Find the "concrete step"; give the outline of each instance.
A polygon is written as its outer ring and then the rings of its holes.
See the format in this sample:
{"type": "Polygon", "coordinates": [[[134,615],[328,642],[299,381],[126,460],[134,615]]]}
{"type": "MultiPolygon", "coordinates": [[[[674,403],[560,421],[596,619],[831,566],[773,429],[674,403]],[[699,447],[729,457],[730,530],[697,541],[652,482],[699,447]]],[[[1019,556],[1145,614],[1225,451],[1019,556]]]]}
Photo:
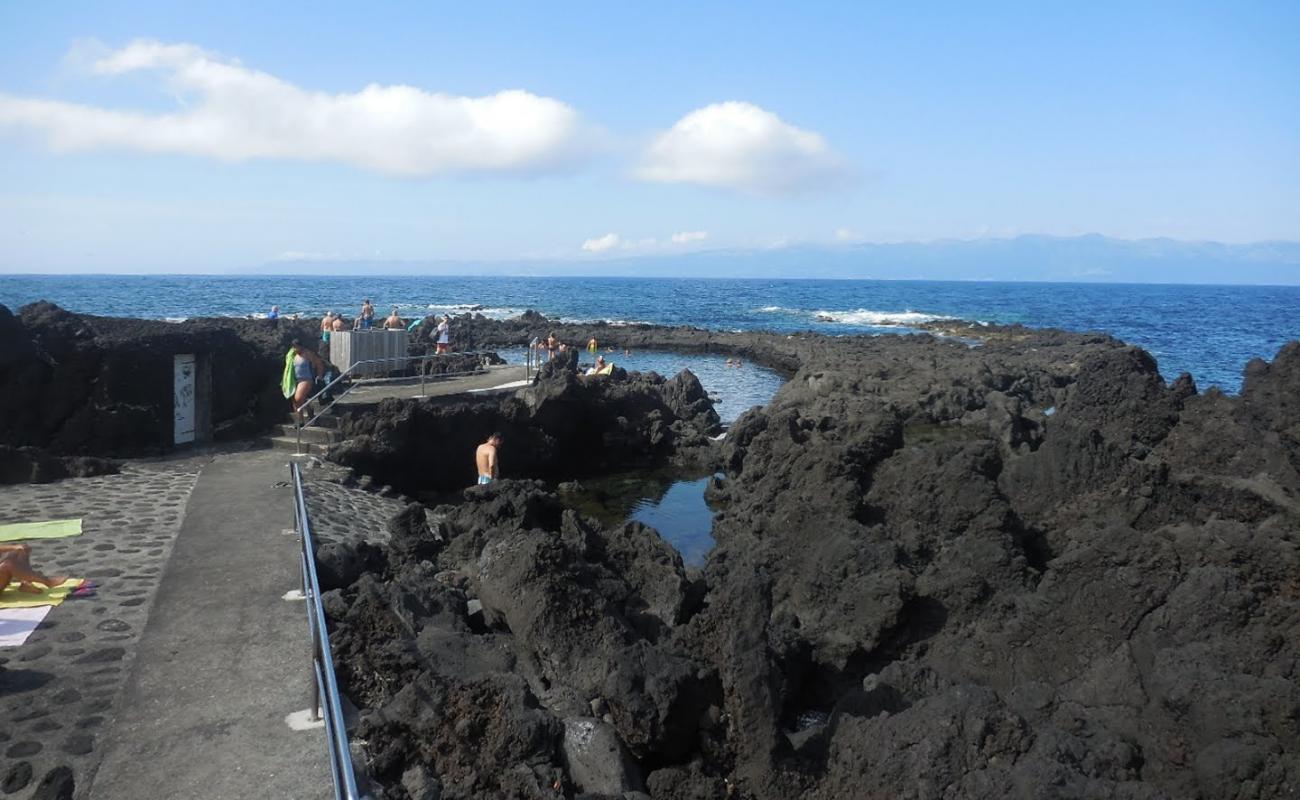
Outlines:
{"type": "MultiPolygon", "coordinates": [[[[308,426],[301,429],[301,439],[305,442],[328,444],[335,443],[341,439],[341,435],[336,431],[327,428],[316,426],[308,426]]],[[[298,435],[298,428],[293,424],[281,424],[276,426],[278,435],[296,439],[298,435]]]]}
{"type": "MultiPolygon", "coordinates": [[[[299,452],[299,446],[295,436],[271,436],[266,439],[274,449],[287,451],[295,453],[299,452]]],[[[323,456],[328,452],[329,445],[315,442],[309,442],[304,440],[301,445],[301,453],[323,456]]]]}

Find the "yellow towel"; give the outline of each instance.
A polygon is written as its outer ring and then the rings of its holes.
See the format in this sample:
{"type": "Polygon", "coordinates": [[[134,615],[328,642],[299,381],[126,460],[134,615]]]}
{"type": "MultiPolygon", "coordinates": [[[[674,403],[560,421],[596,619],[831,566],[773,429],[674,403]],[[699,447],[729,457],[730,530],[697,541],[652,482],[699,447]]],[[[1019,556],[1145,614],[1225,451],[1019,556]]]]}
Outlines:
{"type": "Polygon", "coordinates": [[[10,583],[4,592],[0,594],[0,608],[28,608],[48,605],[53,606],[60,604],[71,592],[75,590],[83,583],[83,579],[75,578],[69,578],[59,586],[51,588],[45,586],[39,594],[20,591],[18,582],[10,583]]]}
{"type": "Polygon", "coordinates": [[[0,525],[0,542],[33,539],[48,539],[68,537],[82,534],[82,519],[72,519],[17,523],[0,525]]]}

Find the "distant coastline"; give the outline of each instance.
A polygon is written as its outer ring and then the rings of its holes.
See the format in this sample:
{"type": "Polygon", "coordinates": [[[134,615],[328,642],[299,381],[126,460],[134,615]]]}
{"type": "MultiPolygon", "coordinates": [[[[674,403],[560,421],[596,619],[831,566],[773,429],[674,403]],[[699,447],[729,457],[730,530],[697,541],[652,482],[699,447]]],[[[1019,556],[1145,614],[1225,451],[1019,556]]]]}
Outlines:
{"type": "Polygon", "coordinates": [[[800,244],[768,249],[722,249],[675,253],[610,253],[581,258],[455,259],[372,259],[335,256],[272,260],[223,270],[115,271],[75,271],[33,272],[19,265],[0,265],[4,275],[115,275],[278,276],[328,275],[334,277],[593,277],[785,280],[790,279],[1042,283],[1300,286],[1300,242],[1280,241],[1229,243],[1158,238],[1129,240],[1090,234],[1072,237],[1028,235],[1004,239],[943,240],[893,243],[800,244]]]}

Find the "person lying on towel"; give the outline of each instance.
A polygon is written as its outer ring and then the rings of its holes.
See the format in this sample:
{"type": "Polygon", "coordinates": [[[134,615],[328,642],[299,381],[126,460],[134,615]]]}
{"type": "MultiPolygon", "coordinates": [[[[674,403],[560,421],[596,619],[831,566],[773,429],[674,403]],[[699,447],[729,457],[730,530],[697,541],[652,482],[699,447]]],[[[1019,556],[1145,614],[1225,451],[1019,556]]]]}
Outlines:
{"type": "Polygon", "coordinates": [[[17,591],[39,594],[42,590],[33,585],[38,583],[50,588],[60,586],[70,579],[66,576],[47,576],[33,569],[30,564],[30,544],[0,544],[0,596],[4,593],[11,582],[18,582],[17,591]]]}

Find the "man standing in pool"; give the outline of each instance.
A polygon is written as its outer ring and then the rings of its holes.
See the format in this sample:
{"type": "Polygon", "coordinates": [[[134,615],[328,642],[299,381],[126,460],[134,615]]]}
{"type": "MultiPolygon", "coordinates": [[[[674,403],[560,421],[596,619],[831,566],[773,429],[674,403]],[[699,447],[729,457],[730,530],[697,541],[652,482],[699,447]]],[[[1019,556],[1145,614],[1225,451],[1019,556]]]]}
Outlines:
{"type": "Polygon", "coordinates": [[[476,465],[478,474],[477,485],[483,485],[489,484],[497,480],[499,467],[498,458],[498,451],[503,439],[501,432],[493,432],[483,444],[479,445],[476,451],[476,465]]]}

